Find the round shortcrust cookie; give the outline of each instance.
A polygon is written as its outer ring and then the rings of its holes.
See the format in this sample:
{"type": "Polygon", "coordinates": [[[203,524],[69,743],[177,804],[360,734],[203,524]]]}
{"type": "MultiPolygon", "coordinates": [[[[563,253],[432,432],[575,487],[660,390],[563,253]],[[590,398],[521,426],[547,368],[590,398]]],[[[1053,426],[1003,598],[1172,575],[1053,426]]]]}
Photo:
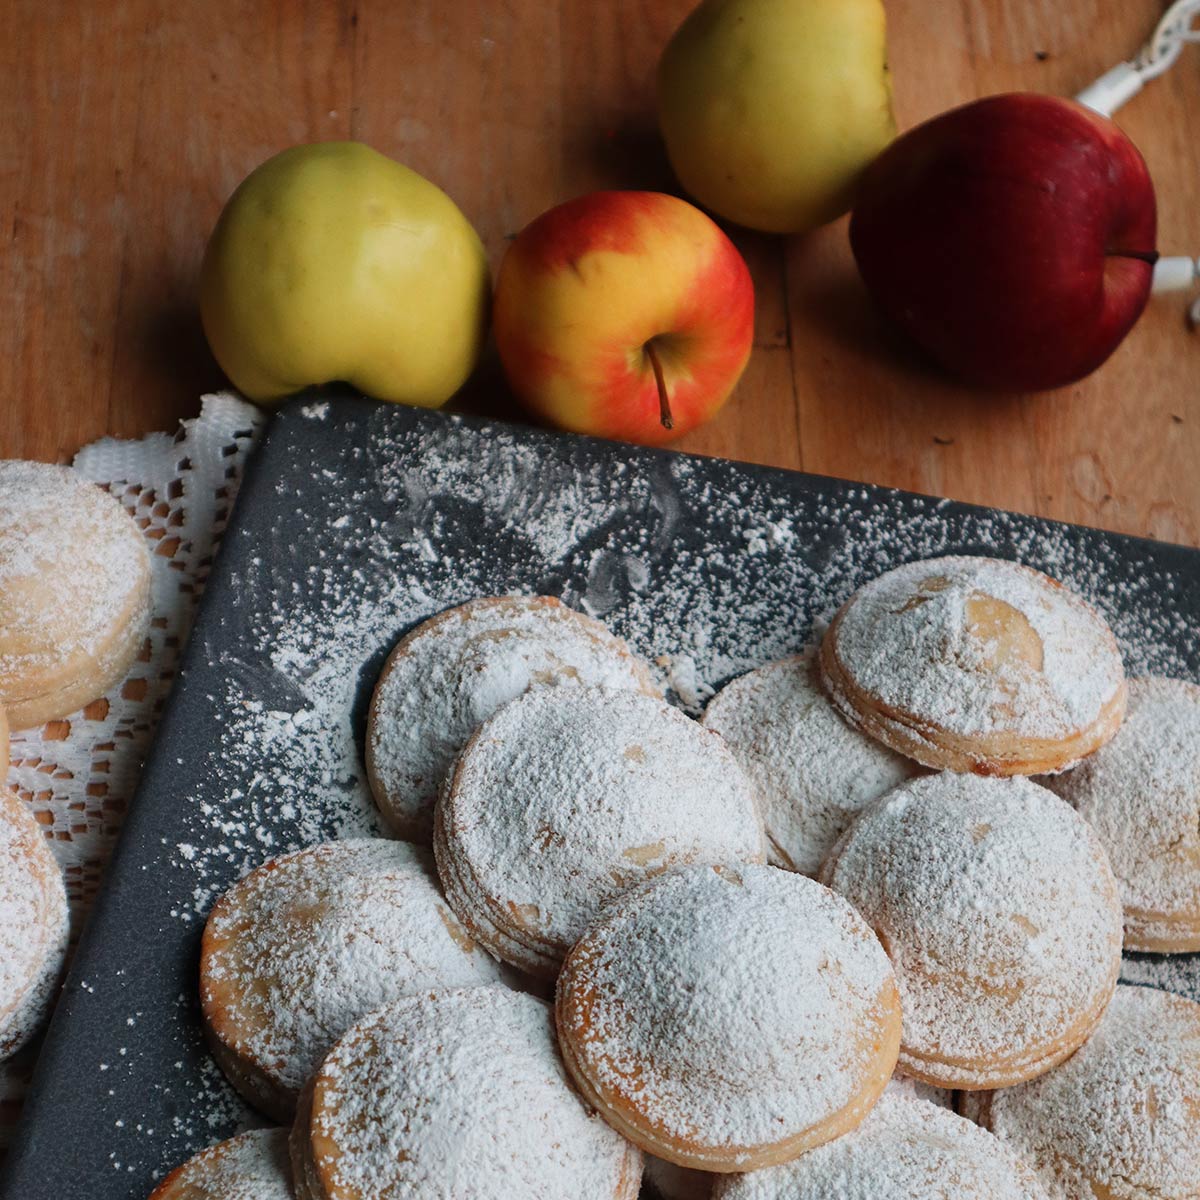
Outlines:
{"type": "Polygon", "coordinates": [[[658,694],[646,665],[634,656],[625,643],[598,622],[546,596],[507,596],[474,600],[429,619],[405,636],[392,651],[376,686],[368,715],[366,762],[371,788],[390,829],[398,836],[428,845],[432,835],[433,806],[453,761],[477,726],[504,704],[534,686],[595,685],[658,694]]]}
{"type": "Polygon", "coordinates": [[[555,1040],[552,1013],[544,1001],[505,988],[485,987],[427,993],[395,1002],[366,1017],[337,1043],[306,1089],[292,1134],[292,1157],[299,1200],[406,1200],[410,1197],[454,1197],[458,1200],[635,1200],[642,1176],[642,1155],[587,1106],[568,1080],[555,1040]]]}
{"type": "Polygon", "coordinates": [[[896,1063],[900,1031],[900,1005],[892,968],[876,936],[847,902],[809,878],[767,866],[678,868],[610,903],[569,954],[557,984],[556,1010],[562,1055],[584,1094],[613,1126],[650,1153],[690,1169],[726,1172],[751,1170],[789,1160],[856,1127],[882,1093],[896,1063]]]}
{"type": "Polygon", "coordinates": [[[436,809],[434,848],[447,899],[474,937],[499,957],[532,974],[552,980],[563,958],[604,903],[649,877],[678,864],[760,862],[766,855],[762,827],[751,784],[720,737],[662,701],[636,692],[594,688],[535,689],[502,708],[476,731],[457,762],[436,809]]]}
{"type": "Polygon", "coordinates": [[[71,713],[100,696],[125,675],[146,638],[150,619],[150,557],[145,538],[117,499],[66,467],[31,462],[0,461],[0,700],[12,729],[30,728],[71,713]]]}
{"type": "Polygon", "coordinates": [[[430,851],[402,842],[369,838],[323,844],[269,861],[224,893],[209,917],[202,942],[201,1001],[205,1025],[216,1059],[230,1079],[251,1102],[281,1121],[291,1118],[300,1091],[329,1049],[351,1025],[378,1006],[416,991],[496,982],[502,969],[472,941],[440,896],[430,851]]]}
{"type": "Polygon", "coordinates": [[[812,876],[851,819],[863,806],[918,772],[916,764],[861,733],[841,717],[820,686],[811,652],[768,664],[730,681],[709,703],[702,722],[722,736],[754,784],[763,815],[771,864],[812,876]]]}
{"type": "Polygon", "coordinates": [[[822,677],[832,699],[849,721],[879,741],[929,767],[992,775],[1029,775],[1061,771],[1083,758],[1113,736],[1121,722],[1125,703],[1124,669],[1115,639],[1105,620],[1078,595],[1040,572],[1013,562],[979,557],[948,557],[916,562],[889,571],[857,591],[837,613],[819,648],[822,677]]]}
{"type": "Polygon", "coordinates": [[[38,1029],[48,1012],[56,982],[61,974],[69,937],[69,921],[65,888],[59,866],[28,806],[11,791],[0,787],[0,1061],[21,1048],[38,1029]]]}
{"type": "Polygon", "coordinates": [[[294,1200],[286,1129],[252,1130],[205,1149],[166,1177],[150,1196],[150,1200],[294,1200]]]}
{"type": "Polygon", "coordinates": [[[820,878],[854,905],[880,937],[895,967],[905,1019],[899,1063],[903,1072],[936,1086],[965,1089],[1005,1087],[1048,1071],[1079,1047],[1100,1019],[1116,985],[1121,953],[1121,913],[1117,884],[1097,835],[1068,804],[1027,778],[995,779],[946,772],[909,781],[866,809],[850,827],[824,865],[820,878]]]}
{"type": "Polygon", "coordinates": [[[1156,677],[1130,680],[1126,719],[1114,739],[1068,773],[1048,778],[1045,783],[1071,803],[1098,833],[1107,851],[1120,885],[1124,909],[1126,949],[1163,953],[1200,952],[1200,687],[1184,681],[1156,677]]]}

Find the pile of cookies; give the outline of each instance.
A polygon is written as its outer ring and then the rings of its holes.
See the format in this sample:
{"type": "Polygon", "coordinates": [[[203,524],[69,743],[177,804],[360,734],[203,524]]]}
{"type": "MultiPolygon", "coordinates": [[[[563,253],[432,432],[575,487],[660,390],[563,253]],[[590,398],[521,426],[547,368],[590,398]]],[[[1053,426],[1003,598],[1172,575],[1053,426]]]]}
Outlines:
{"type": "Polygon", "coordinates": [[[379,679],[369,714],[366,763],[380,810],[397,839],[332,842],[269,861],[239,883],[213,909],[202,940],[201,1005],[216,1058],[238,1090],[289,1131],[255,1131],[208,1149],[164,1180],[153,1200],[388,1200],[401,1197],[632,1200],[642,1187],[669,1200],[758,1200],[988,1197],[1003,1200],[1182,1200],[1200,1195],[1200,1004],[1159,991],[1117,985],[1122,949],[1200,950],[1200,689],[1174,680],[1126,680],[1119,650],[1104,620],[1078,596],[1033,569],[998,560],[958,557],[914,563],[881,576],[846,601],[816,649],[731,681],[696,723],[663,701],[646,666],[603,626],[545,597],[481,599],[433,618],[399,642],[379,679]]]}
{"type": "MultiPolygon", "coordinates": [[[[150,621],[150,558],[144,536],[116,499],[63,466],[0,460],[0,756],[8,764],[10,727],[19,731],[63,718],[99,697],[124,676],[145,643],[150,621]]],[[[68,940],[67,898],[58,865],[27,804],[0,785],[0,1060],[24,1047],[45,1018],[62,968],[68,940]]]]}

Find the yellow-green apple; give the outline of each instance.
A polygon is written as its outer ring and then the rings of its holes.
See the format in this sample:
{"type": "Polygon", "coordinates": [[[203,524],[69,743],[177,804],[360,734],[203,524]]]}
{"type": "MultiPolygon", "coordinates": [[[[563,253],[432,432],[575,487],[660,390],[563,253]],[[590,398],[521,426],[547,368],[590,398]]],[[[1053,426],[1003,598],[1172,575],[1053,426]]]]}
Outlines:
{"type": "Polygon", "coordinates": [[[292,147],[264,162],[243,181],[223,210],[207,247],[201,271],[200,312],[213,354],[235,385],[253,400],[273,401],[313,384],[342,380],[377,398],[425,406],[440,406],[463,383],[477,360],[486,335],[491,278],[481,238],[450,198],[421,175],[358,142],[333,142],[292,147]]]}
{"type": "Polygon", "coordinates": [[[1073,102],[1045,95],[1010,94],[990,97],[950,111],[910,131],[895,141],[865,173],[851,222],[851,243],[862,277],[883,311],[934,359],[973,385],[1008,390],[1039,390],[1064,385],[1089,374],[1107,359],[1140,316],[1150,291],[1156,236],[1156,197],[1146,165],[1136,147],[1111,120],[1073,102]]]}
{"type": "Polygon", "coordinates": [[[671,163],[685,190],[707,208],[728,219],[761,231],[788,233],[807,231],[836,217],[850,208],[854,185],[861,172],[895,135],[886,47],[886,18],[882,0],[704,0],[680,27],[662,55],[657,80],[659,120],[671,163]]]}
{"type": "Polygon", "coordinates": [[[494,304],[494,331],[504,370],[515,391],[532,410],[565,429],[646,444],[660,444],[682,435],[713,414],[724,403],[745,367],[753,341],[753,286],[744,260],[726,235],[705,214],[679,198],[654,192],[608,191],[581,196],[548,211],[524,228],[507,250],[500,269],[494,304]]]}

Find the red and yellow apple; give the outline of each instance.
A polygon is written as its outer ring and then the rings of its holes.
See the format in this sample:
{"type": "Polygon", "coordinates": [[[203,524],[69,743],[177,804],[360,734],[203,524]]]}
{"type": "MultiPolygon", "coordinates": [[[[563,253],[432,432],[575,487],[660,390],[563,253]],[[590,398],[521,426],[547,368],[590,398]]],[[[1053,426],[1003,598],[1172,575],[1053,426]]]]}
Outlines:
{"type": "Polygon", "coordinates": [[[1068,384],[1094,371],[1114,351],[1141,314],[1149,294],[1155,254],[1156,208],[1152,181],[1139,151],[1112,121],[1071,101],[1033,93],[993,96],[950,111],[906,133],[882,153],[861,179],[849,235],[863,281],[887,315],[941,365],[974,385],[1007,390],[1042,390],[1068,384]]]}
{"type": "Polygon", "coordinates": [[[508,249],[501,265],[494,303],[494,332],[505,372],[516,393],[531,410],[564,429],[647,444],[660,444],[679,437],[712,415],[725,402],[745,367],[753,341],[753,286],[745,262],[728,238],[710,218],[682,199],[653,192],[607,191],[582,196],[546,212],[523,230],[508,249]]]}

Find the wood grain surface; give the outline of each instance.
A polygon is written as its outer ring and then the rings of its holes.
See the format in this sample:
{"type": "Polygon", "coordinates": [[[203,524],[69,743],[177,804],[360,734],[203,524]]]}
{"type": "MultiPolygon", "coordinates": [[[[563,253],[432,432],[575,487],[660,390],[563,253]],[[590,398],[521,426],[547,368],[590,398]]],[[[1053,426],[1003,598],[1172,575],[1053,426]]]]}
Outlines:
{"type": "MultiPolygon", "coordinates": [[[[653,120],[652,77],[658,54],[691,0],[8,0],[0,9],[0,215],[5,243],[0,259],[0,455],[60,459],[105,433],[127,436],[172,426],[223,380],[206,348],[195,310],[195,278],[204,242],[224,200],[247,172],[273,152],[300,141],[358,137],[426,174],[450,193],[481,231],[495,265],[512,235],[544,208],[599,186],[673,187],[653,120]]],[[[923,366],[875,316],[852,268],[844,220],[806,239],[734,233],[756,276],[759,315],[756,351],[733,401],[715,422],[684,440],[680,448],[889,484],[1200,546],[1200,335],[1187,332],[1181,298],[1159,298],[1109,365],[1081,385],[1043,396],[981,397],[951,384],[923,366]]],[[[1141,45],[1163,7],[1149,0],[888,0],[890,55],[902,128],[975,96],[1013,88],[1071,94],[1141,45]]],[[[1188,49],[1178,66],[1120,113],[1120,122],[1143,150],[1158,186],[1162,252],[1200,254],[1200,49],[1188,49]]],[[[499,414],[517,414],[489,357],[459,404],[499,414]]]]}

